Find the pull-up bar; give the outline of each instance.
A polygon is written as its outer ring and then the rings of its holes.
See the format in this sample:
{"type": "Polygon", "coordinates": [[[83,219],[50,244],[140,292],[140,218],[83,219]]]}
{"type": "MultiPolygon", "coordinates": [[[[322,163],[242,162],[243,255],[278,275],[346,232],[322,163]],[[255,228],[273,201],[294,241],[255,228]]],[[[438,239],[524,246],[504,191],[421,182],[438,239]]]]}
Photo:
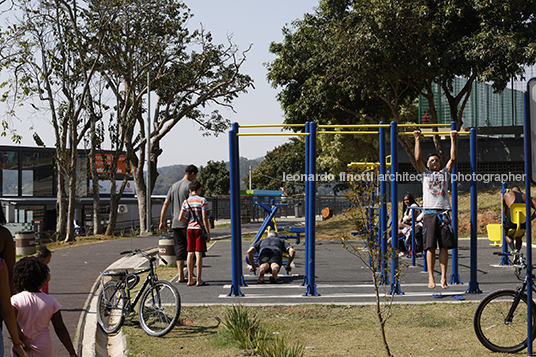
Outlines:
{"type": "Polygon", "coordinates": [[[451,124],[444,124],[440,123],[434,124],[435,123],[425,124],[411,124],[408,123],[404,124],[399,124],[396,126],[401,127],[451,127],[451,124]]]}
{"type": "Polygon", "coordinates": [[[332,135],[339,134],[349,134],[358,135],[375,134],[379,134],[379,132],[377,131],[318,131],[317,134],[328,134],[332,135]]]}
{"type": "Polygon", "coordinates": [[[373,128],[388,127],[391,125],[387,124],[343,124],[341,125],[317,125],[318,128],[373,128]]]}
{"type": "MultiPolygon", "coordinates": [[[[339,125],[331,124],[327,124],[325,125],[317,125],[318,128],[375,128],[386,127],[384,128],[390,127],[390,124],[343,124],[339,125]]],[[[452,124],[444,124],[438,123],[440,124],[398,124],[398,127],[450,127],[452,124]]]]}
{"type": "Polygon", "coordinates": [[[239,125],[240,128],[252,128],[271,127],[305,127],[305,124],[251,124],[249,125],[239,125]]]}
{"type": "MultiPolygon", "coordinates": [[[[421,132],[422,137],[423,136],[442,135],[447,136],[451,134],[451,132],[446,132],[446,131],[444,132],[421,132]]],[[[414,135],[414,133],[412,132],[399,132],[398,135],[414,135]]],[[[456,134],[461,135],[470,135],[470,132],[459,132],[456,134]]]]}
{"type": "Polygon", "coordinates": [[[310,134],[306,133],[236,133],[236,136],[307,136],[310,134]]]}

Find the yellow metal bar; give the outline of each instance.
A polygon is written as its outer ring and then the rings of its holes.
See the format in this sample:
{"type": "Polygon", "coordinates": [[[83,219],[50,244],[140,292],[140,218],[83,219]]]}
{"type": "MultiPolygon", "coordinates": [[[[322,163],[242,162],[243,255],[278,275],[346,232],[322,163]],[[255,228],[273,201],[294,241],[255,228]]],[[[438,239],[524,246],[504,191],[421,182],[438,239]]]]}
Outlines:
{"type": "Polygon", "coordinates": [[[396,126],[401,127],[449,127],[452,125],[450,124],[399,124],[396,126]]]}
{"type": "Polygon", "coordinates": [[[348,124],[346,125],[318,125],[318,128],[369,128],[373,129],[383,127],[390,127],[390,125],[388,124],[348,124]]]}
{"type": "MultiPolygon", "coordinates": [[[[442,135],[445,136],[450,136],[450,133],[452,132],[443,131],[445,132],[421,132],[421,136],[442,135]]],[[[413,132],[399,132],[398,135],[413,135],[413,132]]],[[[471,133],[469,132],[458,132],[458,135],[468,135],[471,133]]]]}
{"type": "Polygon", "coordinates": [[[359,135],[359,134],[363,135],[368,134],[379,134],[379,132],[377,131],[317,131],[317,134],[333,134],[331,135],[340,134],[354,134],[359,135]]]}
{"type": "Polygon", "coordinates": [[[240,128],[252,128],[271,127],[305,127],[305,124],[257,124],[254,124],[250,125],[239,125],[240,128]]]}
{"type": "MultiPolygon", "coordinates": [[[[380,163],[374,162],[353,162],[348,164],[347,163],[347,167],[353,167],[364,168],[362,167],[369,169],[376,168],[380,166],[380,163]]],[[[385,165],[388,167],[390,167],[391,166],[390,162],[385,165]]]]}
{"type": "Polygon", "coordinates": [[[310,134],[308,133],[238,133],[235,135],[240,136],[307,136],[310,134]]]}

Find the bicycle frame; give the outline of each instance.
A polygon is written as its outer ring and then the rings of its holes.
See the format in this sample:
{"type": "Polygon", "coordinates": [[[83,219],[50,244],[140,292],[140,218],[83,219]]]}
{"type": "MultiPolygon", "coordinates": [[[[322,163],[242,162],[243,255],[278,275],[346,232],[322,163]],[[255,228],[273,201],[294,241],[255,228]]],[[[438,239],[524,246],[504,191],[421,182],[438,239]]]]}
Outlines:
{"type": "MultiPolygon", "coordinates": [[[[520,302],[523,295],[526,294],[527,290],[528,281],[528,277],[526,276],[522,279],[522,283],[516,289],[517,294],[515,300],[514,300],[506,317],[505,316],[505,321],[507,324],[512,322],[513,316],[520,302]]],[[[533,274],[532,278],[533,282],[532,287],[532,291],[536,292],[536,286],[534,282],[535,277],[533,274]]],[[[516,275],[521,281],[520,274],[521,268],[520,270],[516,270],[516,275]]],[[[496,254],[501,255],[507,256],[510,260],[510,254],[506,253],[496,254]]],[[[523,263],[523,270],[527,265],[523,263]]],[[[511,261],[512,266],[515,263],[511,261]]]]}
{"type": "Polygon", "coordinates": [[[156,273],[154,272],[153,261],[149,260],[150,264],[151,265],[147,268],[134,272],[131,274],[140,275],[144,273],[149,272],[148,276],[145,279],[141,287],[135,296],[133,302],[131,299],[130,289],[128,287],[126,283],[126,278],[130,273],[127,271],[116,273],[101,273],[101,286],[105,286],[104,276],[122,276],[122,279],[116,287],[112,295],[114,295],[121,289],[127,292],[126,300],[127,300],[128,315],[133,311],[133,307],[136,306],[143,293],[149,284],[154,284],[154,282],[158,280],[156,273]]]}

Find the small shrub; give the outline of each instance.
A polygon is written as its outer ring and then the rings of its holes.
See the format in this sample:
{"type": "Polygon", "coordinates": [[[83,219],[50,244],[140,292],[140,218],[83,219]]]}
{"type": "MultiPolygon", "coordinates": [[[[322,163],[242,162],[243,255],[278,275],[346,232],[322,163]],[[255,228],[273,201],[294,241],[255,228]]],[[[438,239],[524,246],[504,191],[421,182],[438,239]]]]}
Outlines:
{"type": "Polygon", "coordinates": [[[289,346],[283,338],[272,339],[261,325],[260,319],[246,307],[239,305],[234,305],[226,314],[223,321],[217,319],[227,328],[227,332],[238,342],[240,348],[251,351],[255,351],[260,357],[302,357],[304,352],[304,347],[300,344],[289,346]]]}
{"type": "Polygon", "coordinates": [[[240,347],[246,349],[256,349],[256,341],[263,338],[265,334],[261,327],[259,318],[245,307],[241,305],[235,305],[230,309],[228,310],[222,322],[223,324],[237,341],[240,347]]]}
{"type": "Polygon", "coordinates": [[[289,346],[283,338],[278,337],[270,340],[265,340],[260,343],[258,347],[258,352],[259,356],[264,357],[302,357],[304,354],[304,346],[298,343],[289,346]]]}

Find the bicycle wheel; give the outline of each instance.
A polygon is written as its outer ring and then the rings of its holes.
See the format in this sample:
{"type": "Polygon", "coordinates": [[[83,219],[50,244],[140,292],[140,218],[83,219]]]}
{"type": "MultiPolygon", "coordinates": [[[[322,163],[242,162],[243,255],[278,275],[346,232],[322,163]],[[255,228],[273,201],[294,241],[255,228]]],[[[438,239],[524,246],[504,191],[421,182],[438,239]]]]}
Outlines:
{"type": "Polygon", "coordinates": [[[117,332],[121,327],[125,318],[124,310],[125,306],[125,291],[121,288],[119,288],[119,283],[113,280],[106,283],[99,295],[97,303],[97,315],[99,324],[107,334],[112,334],[117,332]]]}
{"type": "MultiPolygon", "coordinates": [[[[511,290],[499,290],[490,294],[483,299],[478,306],[475,312],[473,322],[475,332],[479,340],[485,347],[494,352],[511,353],[516,353],[527,347],[527,298],[526,293],[522,295],[518,305],[513,313],[510,321],[506,320],[518,292],[511,290]]],[[[533,340],[536,328],[535,324],[536,320],[536,312],[532,304],[532,314],[533,340]]]]}
{"type": "Polygon", "coordinates": [[[144,293],[140,301],[140,305],[138,313],[140,322],[143,329],[148,335],[157,337],[165,335],[172,330],[180,314],[181,305],[179,292],[172,284],[166,281],[157,281],[153,287],[149,287],[144,293]]]}

